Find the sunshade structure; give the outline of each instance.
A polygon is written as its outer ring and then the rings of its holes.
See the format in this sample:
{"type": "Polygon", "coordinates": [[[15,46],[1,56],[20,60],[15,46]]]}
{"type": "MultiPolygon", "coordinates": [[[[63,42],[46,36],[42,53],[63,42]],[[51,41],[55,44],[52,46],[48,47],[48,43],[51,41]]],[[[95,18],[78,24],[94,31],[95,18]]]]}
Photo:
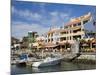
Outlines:
{"type": "Polygon", "coordinates": [[[59,46],[57,44],[51,43],[45,43],[45,48],[53,48],[59,46]]]}

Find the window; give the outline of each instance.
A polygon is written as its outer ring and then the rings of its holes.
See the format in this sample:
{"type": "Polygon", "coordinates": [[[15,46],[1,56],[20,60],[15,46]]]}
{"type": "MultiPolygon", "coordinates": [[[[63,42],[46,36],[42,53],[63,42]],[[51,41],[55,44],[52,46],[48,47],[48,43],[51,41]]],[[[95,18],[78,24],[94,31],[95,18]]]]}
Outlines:
{"type": "Polygon", "coordinates": [[[70,29],[70,34],[72,32],[70,29]]]}
{"type": "Polygon", "coordinates": [[[75,25],[77,24],[73,24],[73,27],[77,26],[75,25]]]}
{"type": "Polygon", "coordinates": [[[50,42],[50,39],[48,39],[48,42],[50,42]]]}
{"type": "Polygon", "coordinates": [[[82,24],[86,24],[88,21],[88,20],[86,20],[82,22],[84,23],[82,24]]]}
{"type": "Polygon", "coordinates": [[[67,40],[69,40],[69,37],[67,37],[67,40]]]}
{"type": "Polygon", "coordinates": [[[53,41],[53,38],[50,40],[53,41]]]}
{"type": "Polygon", "coordinates": [[[64,29],[67,29],[68,27],[69,26],[65,26],[64,29]]]}
{"type": "Polygon", "coordinates": [[[78,23],[78,26],[82,25],[81,24],[81,23],[82,22],[78,23]]]}
{"type": "Polygon", "coordinates": [[[44,41],[47,42],[47,40],[44,41]]]}
{"type": "Polygon", "coordinates": [[[66,34],[66,32],[61,32],[61,34],[66,34]]]}
{"type": "Polygon", "coordinates": [[[72,27],[72,25],[68,26],[71,27],[72,27]]]}
{"type": "Polygon", "coordinates": [[[63,37],[59,39],[62,41],[66,40],[66,37],[63,37]]]}
{"type": "Polygon", "coordinates": [[[68,30],[66,33],[68,34],[68,30]]]}
{"type": "Polygon", "coordinates": [[[70,39],[71,41],[71,37],[70,35],[70,39]]]}

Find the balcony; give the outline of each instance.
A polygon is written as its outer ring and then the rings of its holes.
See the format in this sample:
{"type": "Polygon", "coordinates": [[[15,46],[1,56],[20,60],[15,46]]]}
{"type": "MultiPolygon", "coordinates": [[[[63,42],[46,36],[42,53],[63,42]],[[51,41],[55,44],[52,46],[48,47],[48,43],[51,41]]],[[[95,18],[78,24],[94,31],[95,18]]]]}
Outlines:
{"type": "Polygon", "coordinates": [[[71,34],[74,35],[81,35],[86,33],[82,31],[78,31],[78,32],[71,34]]]}
{"type": "Polygon", "coordinates": [[[81,29],[81,26],[75,26],[70,28],[73,30],[77,30],[81,29]]]}

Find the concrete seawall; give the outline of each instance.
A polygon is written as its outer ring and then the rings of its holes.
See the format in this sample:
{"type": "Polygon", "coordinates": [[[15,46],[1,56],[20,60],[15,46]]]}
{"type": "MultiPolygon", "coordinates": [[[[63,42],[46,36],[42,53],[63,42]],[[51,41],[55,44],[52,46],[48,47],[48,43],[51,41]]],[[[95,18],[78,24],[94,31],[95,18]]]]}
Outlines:
{"type": "Polygon", "coordinates": [[[76,63],[88,64],[92,64],[95,65],[96,63],[96,55],[80,55],[79,57],[71,61],[71,62],[76,63]]]}
{"type": "Polygon", "coordinates": [[[96,54],[94,53],[83,53],[77,57],[77,55],[75,54],[67,54],[65,58],[63,59],[62,60],[62,61],[69,62],[77,63],[90,64],[96,64],[96,54]],[[73,59],[74,58],[76,59],[73,59]]]}
{"type": "Polygon", "coordinates": [[[82,59],[93,60],[95,61],[96,59],[96,55],[81,55],[76,59],[82,59]]]}

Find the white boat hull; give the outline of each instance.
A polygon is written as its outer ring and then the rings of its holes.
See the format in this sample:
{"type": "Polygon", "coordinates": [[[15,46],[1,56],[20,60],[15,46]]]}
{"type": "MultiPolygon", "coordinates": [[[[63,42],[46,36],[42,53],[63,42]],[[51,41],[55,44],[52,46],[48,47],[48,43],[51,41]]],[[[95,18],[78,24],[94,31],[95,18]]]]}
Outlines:
{"type": "Polygon", "coordinates": [[[35,62],[31,65],[34,67],[42,67],[49,66],[56,65],[60,63],[60,59],[56,60],[53,60],[45,62],[43,61],[37,62],[35,62]]]}

